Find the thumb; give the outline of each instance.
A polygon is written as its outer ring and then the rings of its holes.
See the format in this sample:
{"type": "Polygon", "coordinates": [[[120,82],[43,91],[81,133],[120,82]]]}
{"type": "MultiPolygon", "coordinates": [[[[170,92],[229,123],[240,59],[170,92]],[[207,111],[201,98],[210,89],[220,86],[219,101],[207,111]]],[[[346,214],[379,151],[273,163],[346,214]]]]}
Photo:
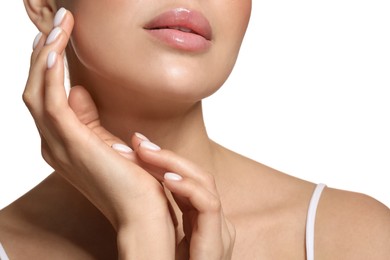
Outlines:
{"type": "Polygon", "coordinates": [[[68,100],[69,105],[72,109],[81,123],[87,125],[91,123],[99,120],[99,116],[97,108],[91,96],[85,88],[81,86],[75,86],[71,88],[68,100]]]}
{"type": "Polygon", "coordinates": [[[71,88],[68,99],[68,103],[70,107],[73,111],[79,121],[84,125],[88,127],[102,140],[108,145],[112,147],[120,153],[124,157],[134,162],[137,162],[136,157],[132,152],[132,148],[128,147],[126,143],[119,138],[115,136],[101,125],[98,110],[90,94],[84,87],[80,86],[75,86],[71,88]],[[121,149],[116,149],[112,146],[120,144],[121,149]]]}

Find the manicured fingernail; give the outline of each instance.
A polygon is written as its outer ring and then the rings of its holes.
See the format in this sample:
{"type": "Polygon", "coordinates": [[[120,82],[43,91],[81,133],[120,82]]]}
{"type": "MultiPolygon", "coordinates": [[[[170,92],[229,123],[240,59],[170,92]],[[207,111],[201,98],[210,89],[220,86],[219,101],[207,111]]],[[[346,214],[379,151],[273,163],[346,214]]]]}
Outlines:
{"type": "Polygon", "coordinates": [[[145,140],[141,142],[140,145],[143,148],[154,151],[158,151],[162,149],[161,148],[155,144],[149,141],[145,140]]]}
{"type": "Polygon", "coordinates": [[[33,42],[33,48],[34,50],[37,46],[39,42],[42,37],[42,32],[39,32],[36,36],[33,42]]]}
{"type": "Polygon", "coordinates": [[[59,26],[62,22],[64,18],[66,13],[66,9],[62,7],[62,8],[59,9],[56,14],[54,18],[53,24],[55,28],[56,27],[59,26]]]}
{"type": "Polygon", "coordinates": [[[111,147],[115,150],[119,152],[126,153],[130,153],[134,151],[129,147],[129,146],[117,143],[118,144],[113,144],[111,147]]]}
{"type": "Polygon", "coordinates": [[[137,138],[138,138],[145,141],[149,141],[149,139],[147,137],[140,133],[136,132],[135,134],[137,138]]]}
{"type": "Polygon", "coordinates": [[[50,51],[47,58],[47,65],[48,69],[50,69],[54,66],[57,59],[57,53],[54,51],[50,51]]]}
{"type": "Polygon", "coordinates": [[[47,39],[45,44],[47,45],[50,44],[55,41],[60,34],[62,29],[59,27],[55,27],[50,33],[47,39]]]}
{"type": "Polygon", "coordinates": [[[164,174],[164,179],[169,180],[175,181],[179,181],[183,179],[182,176],[179,175],[175,173],[168,172],[164,174]]]}

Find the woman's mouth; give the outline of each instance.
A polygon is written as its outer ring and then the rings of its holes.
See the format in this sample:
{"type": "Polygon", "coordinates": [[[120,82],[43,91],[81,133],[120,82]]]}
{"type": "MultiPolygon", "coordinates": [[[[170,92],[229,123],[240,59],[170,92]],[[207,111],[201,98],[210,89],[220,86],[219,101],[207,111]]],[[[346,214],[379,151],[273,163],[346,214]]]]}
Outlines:
{"type": "Polygon", "coordinates": [[[190,10],[183,8],[177,8],[163,13],[154,18],[144,26],[144,29],[148,31],[153,37],[173,48],[185,51],[196,52],[201,52],[206,50],[211,46],[212,34],[212,29],[207,19],[199,12],[190,10]]]}

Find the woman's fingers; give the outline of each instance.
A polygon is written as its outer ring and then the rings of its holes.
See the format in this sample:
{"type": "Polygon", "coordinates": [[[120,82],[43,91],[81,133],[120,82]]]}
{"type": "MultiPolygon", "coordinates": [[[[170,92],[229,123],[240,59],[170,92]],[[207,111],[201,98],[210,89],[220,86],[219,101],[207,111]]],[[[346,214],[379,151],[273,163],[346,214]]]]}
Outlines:
{"type": "Polygon", "coordinates": [[[69,105],[72,109],[80,121],[82,123],[86,125],[91,125],[91,128],[93,128],[95,123],[100,125],[99,116],[97,108],[92,98],[88,92],[84,87],[80,86],[75,86],[71,88],[68,100],[69,105]]]}
{"type": "Polygon", "coordinates": [[[92,98],[89,93],[84,87],[80,86],[73,86],[70,91],[68,101],[70,107],[80,122],[85,125],[90,129],[110,146],[125,158],[129,159],[135,163],[137,161],[136,156],[131,148],[124,142],[120,139],[115,136],[105,129],[101,124],[99,115],[98,110],[92,98]]]}
{"type": "MultiPolygon", "coordinates": [[[[68,37],[69,38],[73,29],[74,21],[72,14],[65,9],[61,7],[57,12],[54,18],[53,24],[53,28],[52,30],[57,27],[60,27],[68,37]]],[[[41,32],[39,32],[35,38],[33,42],[33,52],[30,60],[31,64],[29,65],[33,65],[35,61],[43,46],[45,46],[48,36],[49,35],[46,35],[41,32]]],[[[56,35],[51,35],[54,36],[56,35]]]]}
{"type": "MultiPolygon", "coordinates": [[[[124,145],[126,144],[120,140],[120,139],[114,136],[102,127],[101,124],[99,115],[98,110],[92,98],[89,93],[84,87],[80,86],[73,86],[69,94],[68,103],[73,112],[81,123],[87,126],[105,141],[111,147],[113,144],[120,143],[124,145]]],[[[128,149],[125,150],[128,151],[128,149]]]]}
{"type": "Polygon", "coordinates": [[[189,250],[191,259],[230,259],[232,253],[235,237],[235,230],[233,225],[225,218],[219,197],[205,188],[201,183],[189,177],[190,175],[183,174],[179,175],[175,173],[166,172],[164,176],[164,186],[172,192],[176,201],[183,213],[183,224],[184,232],[189,242],[190,246],[189,250]]]}
{"type": "MultiPolygon", "coordinates": [[[[48,36],[43,35],[34,40],[36,45],[31,58],[31,65],[28,80],[23,95],[23,99],[36,121],[38,116],[42,116],[43,109],[42,105],[44,100],[43,99],[45,92],[44,85],[48,62],[49,53],[53,51],[58,54],[62,55],[67,44],[73,27],[74,21],[70,12],[66,11],[59,17],[63,19],[57,19],[58,26],[53,29],[48,36]]],[[[54,61],[54,55],[51,56],[51,61],[54,61]]],[[[60,11],[56,13],[61,13],[60,11]]]]}
{"type": "MultiPolygon", "coordinates": [[[[61,140],[57,138],[59,134],[50,130],[54,124],[47,118],[51,115],[54,119],[54,115],[59,113],[57,108],[67,101],[51,100],[53,95],[53,85],[58,89],[61,87],[63,93],[63,74],[64,66],[62,63],[62,55],[69,40],[69,36],[72,30],[74,22],[72,15],[64,9],[60,9],[56,14],[54,24],[57,26],[52,29],[49,35],[39,34],[34,40],[33,46],[34,48],[31,58],[31,63],[29,75],[23,95],[23,99],[34,119],[42,139],[46,142],[46,147],[58,148],[62,145],[61,140]],[[50,67],[53,71],[47,68],[50,67]]],[[[46,154],[45,158],[53,167],[53,160],[49,160],[48,151],[49,150],[53,153],[53,149],[45,149],[41,153],[46,154]]],[[[65,115],[61,113],[61,118],[65,115]]]]}
{"type": "Polygon", "coordinates": [[[46,138],[50,138],[48,131],[45,131],[47,118],[51,118],[51,123],[56,124],[62,123],[63,125],[56,125],[57,130],[63,129],[62,134],[66,135],[69,131],[78,121],[87,126],[105,141],[110,146],[116,143],[126,144],[101,127],[97,110],[93,101],[86,90],[80,86],[74,87],[69,102],[69,107],[63,80],[64,76],[63,54],[73,28],[74,22],[72,14],[62,7],[56,14],[53,22],[54,26],[48,37],[40,33],[34,41],[33,47],[35,47],[32,53],[30,75],[23,96],[24,101],[29,108],[36,122],[38,127],[42,129],[46,138]]]}
{"type": "MultiPolygon", "coordinates": [[[[52,119],[58,118],[58,115],[63,115],[70,112],[70,110],[68,105],[67,98],[64,86],[64,65],[62,56],[58,54],[54,49],[48,53],[47,60],[47,70],[45,75],[44,90],[44,105],[46,114],[52,119]]],[[[64,121],[63,119],[59,122],[64,121]]]]}
{"type": "Polygon", "coordinates": [[[167,172],[164,176],[164,182],[166,187],[172,192],[188,199],[191,204],[198,212],[202,213],[206,213],[210,215],[214,215],[218,216],[221,211],[221,204],[218,196],[206,189],[202,183],[190,178],[190,175],[182,174],[183,176],[175,173],[167,172]]]}
{"type": "Polygon", "coordinates": [[[179,156],[171,151],[162,149],[158,146],[146,139],[139,138],[140,134],[136,134],[132,139],[133,146],[137,151],[138,154],[143,161],[155,167],[158,167],[166,172],[181,173],[201,183],[210,191],[211,191],[217,195],[217,191],[215,181],[213,176],[192,162],[186,159],[179,156]]]}
{"type": "Polygon", "coordinates": [[[224,215],[214,179],[212,175],[191,162],[170,151],[164,150],[146,139],[135,136],[132,141],[141,160],[149,164],[164,170],[163,179],[165,187],[173,193],[175,200],[183,213],[183,225],[186,236],[190,236],[190,251],[191,259],[228,259],[231,255],[235,237],[235,233],[233,225],[227,221],[224,215]]]}
{"type": "Polygon", "coordinates": [[[133,145],[142,161],[152,166],[159,168],[161,173],[165,173],[165,175],[157,176],[161,182],[163,180],[171,191],[185,197],[190,200],[193,206],[200,212],[219,212],[221,207],[218,193],[216,187],[214,177],[193,163],[168,150],[163,150],[143,136],[144,135],[136,134],[132,139],[133,145]]]}
{"type": "MultiPolygon", "coordinates": [[[[30,73],[23,96],[23,98],[34,119],[42,137],[46,143],[45,147],[51,147],[51,149],[44,149],[58,154],[59,150],[67,144],[74,129],[77,128],[84,134],[80,138],[84,138],[88,133],[84,127],[85,125],[109,146],[113,146],[114,149],[121,149],[120,154],[129,159],[134,160],[135,156],[130,154],[129,150],[124,148],[126,144],[118,138],[113,135],[101,126],[97,109],[92,99],[87,91],[82,86],[75,86],[72,90],[68,101],[66,91],[64,85],[64,69],[63,57],[65,48],[69,41],[74,23],[73,17],[71,13],[62,7],[56,14],[53,23],[53,29],[47,36],[41,33],[34,39],[30,73]]],[[[49,153],[43,151],[47,159],[49,153]]],[[[54,160],[46,160],[51,161],[51,165],[54,160]]]]}

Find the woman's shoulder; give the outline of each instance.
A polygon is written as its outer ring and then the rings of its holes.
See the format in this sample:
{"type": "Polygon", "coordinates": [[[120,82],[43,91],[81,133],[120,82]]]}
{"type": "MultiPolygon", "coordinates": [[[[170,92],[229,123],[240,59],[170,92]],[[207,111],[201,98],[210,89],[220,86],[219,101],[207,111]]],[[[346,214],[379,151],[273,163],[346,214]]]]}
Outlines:
{"type": "MultiPolygon", "coordinates": [[[[314,238],[315,254],[318,258],[335,259],[389,259],[390,253],[390,209],[383,204],[371,197],[360,193],[326,187],[320,196],[315,219],[315,233],[314,238]]],[[[245,194],[248,198],[250,208],[257,209],[256,221],[252,219],[252,227],[259,223],[272,223],[270,231],[266,234],[275,234],[271,243],[276,244],[280,241],[279,246],[285,246],[287,241],[291,242],[290,252],[300,244],[293,241],[305,241],[304,230],[308,215],[309,204],[315,190],[316,184],[295,177],[278,171],[246,158],[241,158],[241,165],[249,180],[242,185],[239,190],[250,190],[245,194]],[[278,227],[282,227],[283,231],[279,232],[278,227]],[[282,236],[276,234],[283,234],[282,236]]],[[[239,180],[234,184],[239,185],[239,180]]]]}
{"type": "Polygon", "coordinates": [[[389,259],[390,253],[390,209],[378,201],[371,197],[364,194],[331,188],[326,188],[323,193],[318,206],[315,227],[315,249],[316,255],[334,259],[389,259]]]}
{"type": "Polygon", "coordinates": [[[63,180],[54,175],[48,178],[23,196],[0,211],[0,241],[11,259],[69,259],[70,254],[75,259],[114,259],[116,251],[116,235],[112,227],[93,205],[88,202],[83,196],[63,180]]]}

